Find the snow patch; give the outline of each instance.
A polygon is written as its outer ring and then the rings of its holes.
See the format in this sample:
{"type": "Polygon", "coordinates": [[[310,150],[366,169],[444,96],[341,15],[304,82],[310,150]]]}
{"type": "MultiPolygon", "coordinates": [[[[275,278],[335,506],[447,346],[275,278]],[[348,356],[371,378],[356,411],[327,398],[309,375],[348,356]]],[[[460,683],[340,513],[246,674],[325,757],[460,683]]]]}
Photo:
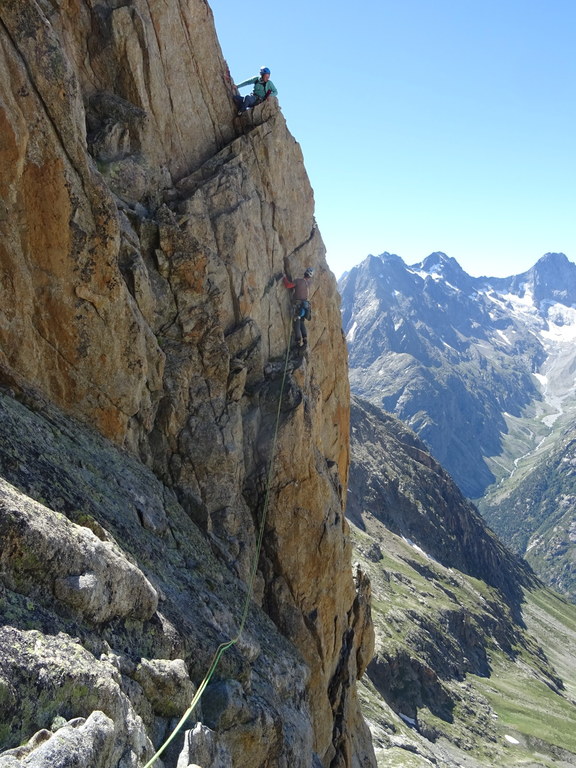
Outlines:
{"type": "Polygon", "coordinates": [[[429,277],[436,281],[443,281],[444,279],[442,275],[436,272],[432,272],[421,270],[411,270],[414,274],[418,276],[425,281],[429,277]]]}
{"type": "Polygon", "coordinates": [[[414,727],[417,725],[416,720],[400,712],[399,713],[399,717],[405,722],[410,725],[414,727]]]}
{"type": "Polygon", "coordinates": [[[542,337],[548,340],[564,342],[573,342],[576,338],[576,309],[559,304],[551,305],[547,315],[549,323],[547,329],[541,332],[542,337]]]}
{"type": "Polygon", "coordinates": [[[533,373],[534,377],[537,379],[541,386],[545,388],[548,382],[548,378],[546,375],[538,373],[533,373]]]}
{"type": "Polygon", "coordinates": [[[523,296],[512,293],[501,294],[485,293],[485,296],[498,305],[504,305],[508,312],[510,311],[525,320],[528,317],[536,317],[540,320],[538,308],[535,305],[533,292],[530,288],[526,288],[523,296]]]}
{"type": "Polygon", "coordinates": [[[516,739],[513,737],[509,735],[505,735],[504,739],[505,738],[510,744],[517,745],[521,743],[516,739]]]}
{"type": "Polygon", "coordinates": [[[352,326],[348,332],[346,336],[346,340],[349,342],[353,342],[358,326],[358,323],[355,321],[352,326]]]}
{"type": "Polygon", "coordinates": [[[418,545],[414,542],[406,537],[402,536],[403,541],[405,542],[416,551],[428,560],[437,563],[437,561],[418,545]]]}
{"type": "Polygon", "coordinates": [[[509,293],[500,295],[500,299],[513,305],[524,308],[534,308],[534,299],[532,291],[527,288],[524,292],[524,296],[520,296],[516,294],[509,293]]]}

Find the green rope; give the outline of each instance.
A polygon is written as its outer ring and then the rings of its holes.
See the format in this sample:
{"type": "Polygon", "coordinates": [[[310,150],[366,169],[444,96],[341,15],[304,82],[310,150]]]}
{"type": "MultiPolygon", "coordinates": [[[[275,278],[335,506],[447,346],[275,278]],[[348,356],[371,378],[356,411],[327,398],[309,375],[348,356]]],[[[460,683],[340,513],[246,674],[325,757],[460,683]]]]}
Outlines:
{"type": "Polygon", "coordinates": [[[271,455],[266,484],[266,489],[262,517],[259,530],[255,555],[251,570],[245,602],[239,628],[235,637],[219,645],[214,655],[208,671],[201,683],[188,708],[179,721],[170,735],[150,760],[146,764],[143,768],[150,768],[170,744],[182,727],[197,705],[203,693],[210,681],[216,669],[223,654],[239,641],[245,626],[247,619],[259,561],[269,503],[271,479],[274,464],[282,401],[286,378],[289,359],[292,334],[292,324],[290,324],[290,332],[284,365],[283,375],[278,403],[271,455]]]}

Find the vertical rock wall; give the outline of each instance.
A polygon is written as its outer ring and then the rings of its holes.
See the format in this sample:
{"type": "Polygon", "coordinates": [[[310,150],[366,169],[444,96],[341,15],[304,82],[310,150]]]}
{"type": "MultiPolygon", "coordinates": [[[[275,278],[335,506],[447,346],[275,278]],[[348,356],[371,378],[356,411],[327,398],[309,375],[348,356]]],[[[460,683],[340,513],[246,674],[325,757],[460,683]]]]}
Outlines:
{"type": "Polygon", "coordinates": [[[349,397],[346,354],[335,281],[328,269],[313,214],[313,196],[298,145],[291,136],[276,102],[269,102],[238,120],[231,105],[229,76],[215,36],[211,11],[203,0],[170,0],[164,3],[69,0],[3,0],[0,13],[0,379],[17,391],[34,390],[141,458],[175,492],[187,512],[206,533],[216,554],[242,579],[246,579],[255,551],[255,531],[267,507],[266,529],[255,598],[299,650],[311,671],[307,695],[311,710],[314,747],[326,766],[370,765],[373,758],[369,737],[357,707],[355,682],[369,660],[373,646],[368,585],[360,573],[352,580],[348,531],[343,512],[348,466],[349,397]],[[296,277],[309,265],[315,268],[308,353],[302,357],[286,356],[291,328],[288,295],[279,279],[285,271],[296,277]]]}

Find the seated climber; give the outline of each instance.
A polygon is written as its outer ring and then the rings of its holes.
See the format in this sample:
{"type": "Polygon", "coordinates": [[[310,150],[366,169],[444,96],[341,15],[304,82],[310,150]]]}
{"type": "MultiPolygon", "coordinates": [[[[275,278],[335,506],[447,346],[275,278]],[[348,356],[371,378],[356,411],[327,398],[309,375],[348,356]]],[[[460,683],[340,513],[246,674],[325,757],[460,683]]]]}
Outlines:
{"type": "Polygon", "coordinates": [[[277,96],[278,92],[274,85],[270,80],[270,69],[267,67],[262,67],[258,76],[246,80],[239,84],[235,85],[236,90],[245,86],[250,85],[254,86],[252,93],[244,97],[238,94],[233,95],[234,100],[237,105],[239,110],[239,114],[245,111],[246,109],[251,108],[264,101],[271,95],[277,96]]]}
{"type": "Polygon", "coordinates": [[[284,274],[283,279],[285,287],[292,291],[291,297],[293,312],[294,333],[295,343],[298,348],[305,348],[307,345],[307,330],[305,324],[305,320],[311,320],[311,308],[309,300],[309,283],[315,271],[310,267],[306,269],[302,278],[297,278],[292,282],[284,274]]]}

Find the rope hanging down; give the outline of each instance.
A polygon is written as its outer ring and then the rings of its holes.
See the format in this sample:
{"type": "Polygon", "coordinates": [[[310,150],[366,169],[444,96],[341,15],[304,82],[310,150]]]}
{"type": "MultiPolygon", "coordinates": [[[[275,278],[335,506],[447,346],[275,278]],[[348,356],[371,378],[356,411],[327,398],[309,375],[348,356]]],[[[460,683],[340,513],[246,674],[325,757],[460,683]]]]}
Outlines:
{"type": "Polygon", "coordinates": [[[223,654],[239,641],[247,620],[260,555],[269,503],[270,486],[274,464],[281,409],[282,398],[284,390],[288,366],[292,336],[292,324],[290,330],[276,415],[276,419],[270,460],[266,483],[266,489],[262,517],[258,534],[256,549],[248,583],[248,587],[242,615],[237,634],[231,639],[219,645],[213,657],[208,671],[201,683],[188,708],[179,721],[170,735],[143,768],[150,768],[165,750],[182,728],[188,718],[196,707],[202,695],[213,675],[223,654]]]}

